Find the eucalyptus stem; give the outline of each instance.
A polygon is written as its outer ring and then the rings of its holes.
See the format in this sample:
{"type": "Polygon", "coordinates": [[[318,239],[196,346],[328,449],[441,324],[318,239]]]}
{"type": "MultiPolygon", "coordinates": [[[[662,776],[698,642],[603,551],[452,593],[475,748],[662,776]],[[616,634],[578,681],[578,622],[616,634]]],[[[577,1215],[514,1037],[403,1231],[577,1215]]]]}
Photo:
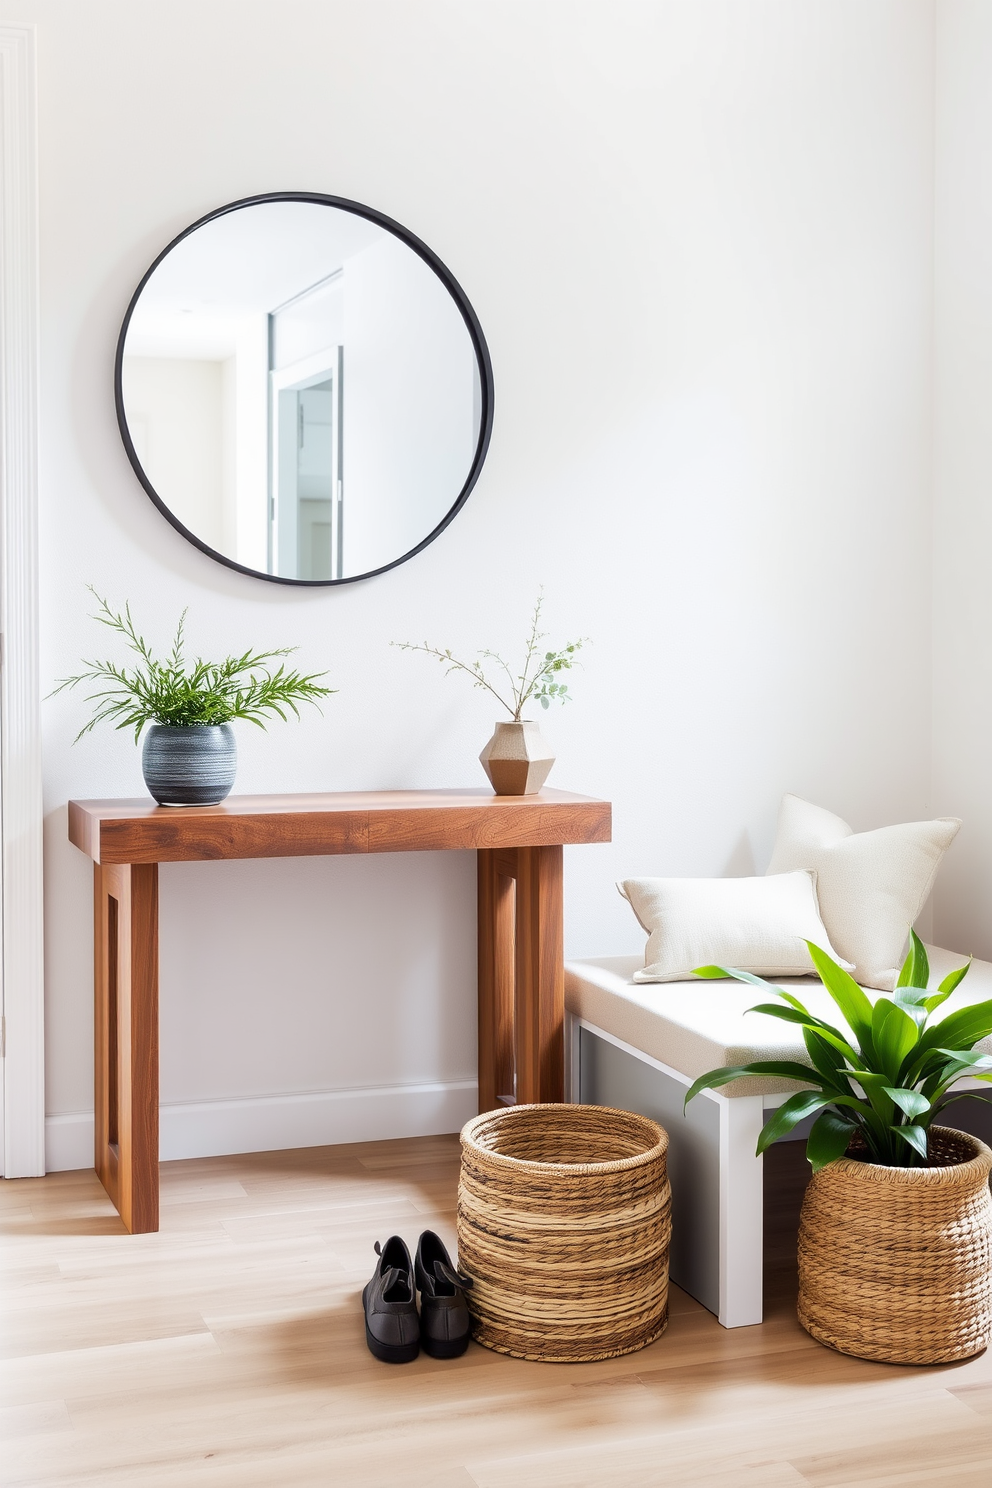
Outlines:
{"type": "Polygon", "coordinates": [[[532,614],[530,631],[525,644],[523,671],[516,675],[501,654],[487,649],[480,650],[474,661],[466,662],[455,656],[450,649],[443,649],[426,643],[390,642],[399,649],[423,652],[444,664],[447,673],[461,671],[471,675],[474,685],[491,693],[516,723],[521,721],[523,711],[528,702],[535,698],[546,710],[552,701],[564,702],[572,700],[566,683],[557,680],[560,674],[578,665],[577,652],[588,642],[588,638],[582,638],[539,656],[540,644],[547,636],[539,629],[543,600],[543,589],[539,594],[532,614]],[[509,698],[495,686],[483,667],[482,660],[491,661],[505,672],[509,683],[509,698]]]}

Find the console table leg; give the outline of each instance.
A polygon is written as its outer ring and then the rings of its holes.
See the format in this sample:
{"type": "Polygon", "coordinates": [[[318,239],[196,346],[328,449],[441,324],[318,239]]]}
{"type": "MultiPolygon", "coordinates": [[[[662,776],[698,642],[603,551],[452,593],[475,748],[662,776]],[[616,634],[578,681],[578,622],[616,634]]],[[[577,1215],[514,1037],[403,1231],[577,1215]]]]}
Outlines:
{"type": "Polygon", "coordinates": [[[479,1110],[521,1102],[562,1101],[564,1090],[564,972],[563,961],[562,850],[559,846],[478,851],[479,914],[478,919],[479,973],[479,1110]]]}
{"type": "Polygon", "coordinates": [[[158,865],[94,865],[95,937],[95,1169],[131,1234],[157,1231],[159,1220],[158,1129],[159,1093],[158,1048],[158,865]]]}
{"type": "Polygon", "coordinates": [[[478,1062],[480,1111],[514,1103],[514,905],[516,861],[513,852],[482,850],[477,853],[478,863],[478,1062]]]}
{"type": "Polygon", "coordinates": [[[564,1089],[563,849],[559,846],[517,848],[515,978],[516,1099],[520,1103],[563,1101],[564,1089]]]}

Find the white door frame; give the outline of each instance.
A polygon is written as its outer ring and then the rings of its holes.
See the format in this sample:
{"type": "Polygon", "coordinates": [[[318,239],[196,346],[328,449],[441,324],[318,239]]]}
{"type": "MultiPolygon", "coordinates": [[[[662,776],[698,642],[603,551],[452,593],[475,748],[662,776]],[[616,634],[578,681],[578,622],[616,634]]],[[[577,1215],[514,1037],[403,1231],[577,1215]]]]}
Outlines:
{"type": "MultiPolygon", "coordinates": [[[[274,572],[280,571],[280,559],[285,557],[285,538],[284,443],[285,435],[279,413],[279,394],[286,389],[301,389],[332,379],[334,387],[333,400],[332,465],[335,471],[332,493],[332,571],[337,578],[342,576],[341,550],[343,529],[342,506],[343,496],[341,472],[341,431],[343,347],[339,344],[319,351],[286,366],[269,371],[270,426],[272,442],[271,466],[272,484],[270,504],[271,550],[275,556],[274,572]]],[[[296,544],[296,493],[294,476],[292,542],[295,558],[296,544]]]]}
{"type": "Polygon", "coordinates": [[[35,28],[31,26],[0,27],[0,628],[3,646],[0,673],[0,875],[0,914],[4,1047],[2,1069],[3,1175],[11,1179],[44,1173],[44,1034],[42,812],[38,635],[38,263],[35,28]]]}

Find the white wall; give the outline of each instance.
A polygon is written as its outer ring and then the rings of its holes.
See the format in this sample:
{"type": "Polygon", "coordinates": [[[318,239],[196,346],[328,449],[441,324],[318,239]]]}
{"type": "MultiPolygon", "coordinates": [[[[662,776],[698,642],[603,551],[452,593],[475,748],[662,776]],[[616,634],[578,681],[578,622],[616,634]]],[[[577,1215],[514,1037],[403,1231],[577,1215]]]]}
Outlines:
{"type": "MultiPolygon", "coordinates": [[[[320,0],[252,0],[223,4],[0,0],[0,15],[40,22],[45,672],[60,677],[107,641],[88,620],[87,580],[116,602],[131,597],[144,631],[164,638],[187,603],[193,641],[207,651],[295,642],[305,669],[328,668],[340,694],[300,726],[241,731],[240,791],[476,784],[476,757],[494,722],[485,697],[387,642],[423,638],[464,651],[517,645],[541,582],[553,638],[593,637],[573,705],[545,720],[560,757],[551,783],[614,798],[615,843],[567,852],[567,949],[573,954],[624,952],[643,939],[612,881],[629,873],[716,874],[764,866],[781,790],[804,792],[863,828],[928,810],[929,737],[905,712],[928,687],[933,36],[930,0],[674,0],[670,3],[342,3],[320,0]],[[150,260],[181,226],[228,199],[289,186],[344,195],[381,208],[428,241],[463,283],[490,340],[497,386],[495,436],[482,480],[456,522],[418,559],[368,584],[305,592],[251,580],[210,562],[169,527],[139,489],[118,441],[111,395],[113,347],[130,292],[150,260]]],[[[300,1111],[307,1141],[383,1122],[452,1126],[470,1103],[474,1065],[472,859],[439,857],[205,866],[163,870],[163,1090],[173,1151],[202,1150],[222,1113],[228,1145],[258,1142],[258,1095],[301,1097],[269,1105],[271,1131],[300,1111]],[[299,1094],[355,1086],[392,1092],[373,1100],[307,1101],[299,1094]]],[[[72,694],[47,703],[49,1099],[58,1162],[85,1162],[91,1079],[89,863],[64,842],[66,798],[141,793],[137,754],[127,735],[103,734],[70,748],[84,709],[72,694]]]]}
{"type": "Polygon", "coordinates": [[[992,550],[992,86],[992,8],[983,0],[940,0],[937,11],[936,224],[936,437],[934,527],[934,809],[963,817],[959,839],[940,876],[935,897],[935,931],[942,944],[985,957],[992,956],[992,707],[992,588],[989,581],[989,555],[992,550]]]}

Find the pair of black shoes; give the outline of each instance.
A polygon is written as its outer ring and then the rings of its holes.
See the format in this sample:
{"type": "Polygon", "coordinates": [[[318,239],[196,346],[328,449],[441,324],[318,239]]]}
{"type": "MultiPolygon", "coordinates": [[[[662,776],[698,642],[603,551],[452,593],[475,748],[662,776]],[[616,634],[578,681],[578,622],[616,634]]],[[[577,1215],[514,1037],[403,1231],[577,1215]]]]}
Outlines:
{"type": "Polygon", "coordinates": [[[379,1259],[374,1275],[363,1291],[366,1339],[370,1352],[383,1362],[406,1363],[416,1358],[421,1347],[434,1358],[454,1358],[465,1352],[470,1338],[470,1319],[464,1292],[473,1284],[470,1279],[460,1275],[452,1265],[444,1244],[433,1231],[426,1231],[420,1236],[415,1265],[401,1236],[392,1236],[382,1248],[377,1241],[374,1247],[379,1259]],[[421,1293],[421,1310],[418,1318],[416,1291],[421,1293]]]}

